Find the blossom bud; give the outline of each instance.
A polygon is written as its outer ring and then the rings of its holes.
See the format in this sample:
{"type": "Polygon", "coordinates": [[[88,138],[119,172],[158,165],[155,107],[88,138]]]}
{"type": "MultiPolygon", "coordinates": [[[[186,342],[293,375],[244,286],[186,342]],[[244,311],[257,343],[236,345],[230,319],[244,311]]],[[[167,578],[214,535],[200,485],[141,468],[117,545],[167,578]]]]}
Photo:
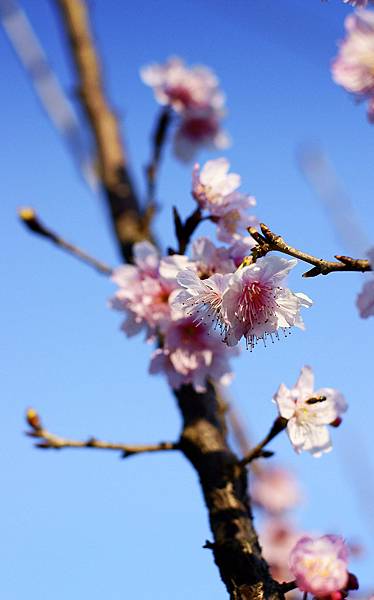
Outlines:
{"type": "Polygon", "coordinates": [[[26,413],[26,418],[27,422],[31,428],[35,430],[39,430],[42,429],[42,426],[40,418],[38,414],[35,409],[31,408],[29,408],[26,413]]]}

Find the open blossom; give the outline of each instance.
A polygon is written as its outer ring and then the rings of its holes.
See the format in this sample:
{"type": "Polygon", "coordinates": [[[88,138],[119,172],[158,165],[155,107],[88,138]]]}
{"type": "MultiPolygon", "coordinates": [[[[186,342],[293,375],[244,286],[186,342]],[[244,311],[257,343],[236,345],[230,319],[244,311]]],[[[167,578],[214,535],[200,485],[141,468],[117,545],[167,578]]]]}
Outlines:
{"type": "Polygon", "coordinates": [[[249,215],[247,211],[256,204],[255,198],[241,193],[237,191],[241,181],[240,175],[233,173],[229,173],[229,163],[224,157],[206,162],[200,172],[200,166],[196,164],[193,171],[192,193],[201,208],[209,212],[217,224],[217,236],[221,241],[232,243],[240,239],[249,226],[255,226],[257,221],[253,215],[249,215]]]}
{"type": "MultiPolygon", "coordinates": [[[[374,278],[372,273],[369,279],[364,285],[359,295],[358,295],[356,303],[359,310],[360,316],[363,318],[367,318],[370,316],[374,316],[374,278]]],[[[374,268],[374,247],[369,250],[368,255],[372,268],[374,268]]]]}
{"type": "Polygon", "coordinates": [[[204,322],[207,326],[218,325],[223,335],[224,341],[230,346],[235,346],[243,336],[248,347],[253,348],[259,338],[265,340],[268,335],[277,334],[279,328],[285,329],[295,326],[303,328],[303,323],[300,314],[301,307],[312,305],[311,300],[302,294],[296,294],[280,285],[290,269],[294,267],[297,261],[271,256],[267,256],[257,260],[254,264],[239,269],[231,275],[216,275],[201,281],[196,273],[189,269],[181,272],[177,278],[184,291],[174,296],[173,302],[188,316],[193,315],[197,322],[204,322]]]}
{"type": "Polygon", "coordinates": [[[296,479],[289,470],[279,467],[266,467],[254,474],[253,480],[251,484],[251,497],[254,503],[267,512],[273,514],[279,514],[290,509],[295,507],[300,501],[301,495],[296,479]]]}
{"type": "Polygon", "coordinates": [[[271,574],[276,581],[280,582],[288,581],[293,578],[289,568],[288,559],[291,551],[303,534],[296,530],[292,523],[287,520],[277,517],[266,519],[265,524],[259,534],[259,537],[263,552],[264,557],[269,565],[271,574]]]}
{"type": "Polygon", "coordinates": [[[163,105],[169,104],[175,111],[180,112],[189,109],[212,107],[216,109],[222,109],[224,102],[224,97],[219,88],[219,83],[217,78],[211,70],[204,66],[199,65],[191,67],[187,67],[182,59],[175,57],[171,57],[163,64],[152,64],[141,69],[141,77],[144,83],[152,87],[156,98],[163,105]]]}
{"type": "Polygon", "coordinates": [[[288,273],[298,262],[294,259],[289,260],[276,256],[265,256],[248,266],[238,269],[231,278],[228,286],[223,295],[222,304],[226,320],[231,324],[226,333],[226,341],[229,346],[235,345],[244,336],[248,348],[253,348],[259,339],[265,340],[268,335],[276,334],[280,328],[285,330],[293,326],[304,328],[300,313],[301,308],[311,306],[312,302],[308,297],[300,293],[295,293],[281,285],[288,273]]]}
{"type": "Polygon", "coordinates": [[[299,540],[291,552],[289,560],[289,567],[291,572],[295,578],[299,589],[305,592],[309,592],[318,597],[322,597],[344,589],[347,584],[349,575],[347,570],[348,558],[348,548],[344,541],[341,537],[333,535],[326,535],[318,538],[304,537],[299,540]]]}
{"type": "MultiPolygon", "coordinates": [[[[122,328],[129,337],[144,329],[150,337],[155,331],[156,327],[161,329],[167,324],[171,317],[169,301],[169,296],[177,286],[175,277],[162,276],[160,272],[160,257],[155,247],[149,242],[145,241],[134,245],[134,265],[123,265],[115,270],[112,279],[119,287],[111,302],[111,307],[125,312],[126,316],[122,328]]],[[[188,263],[188,259],[183,256],[168,257],[174,264],[174,270],[175,274],[188,263]]]]}
{"type": "Polygon", "coordinates": [[[332,74],[335,82],[341,85],[349,92],[356,94],[359,99],[363,99],[367,98],[369,101],[369,119],[373,120],[374,114],[373,109],[374,87],[374,13],[371,11],[359,11],[359,12],[348,16],[345,21],[347,36],[340,46],[339,53],[332,66],[332,74]]]}
{"type": "Polygon", "coordinates": [[[308,451],[314,456],[318,457],[324,452],[330,451],[332,447],[329,431],[327,425],[334,423],[347,408],[346,400],[337,390],[330,388],[322,388],[316,391],[314,389],[314,376],[310,367],[306,366],[302,370],[295,386],[289,389],[282,383],[274,396],[274,401],[278,406],[279,414],[287,420],[287,432],[295,451],[299,453],[304,450],[308,451]]]}
{"type": "Polygon", "coordinates": [[[228,361],[229,357],[233,355],[215,335],[210,334],[205,326],[197,326],[191,318],[183,318],[175,321],[171,321],[165,334],[163,347],[156,350],[153,355],[150,367],[150,373],[157,373],[161,372],[167,375],[170,386],[177,390],[182,384],[192,384],[197,392],[205,392],[208,378],[225,386],[232,380],[233,374],[228,361]]]}

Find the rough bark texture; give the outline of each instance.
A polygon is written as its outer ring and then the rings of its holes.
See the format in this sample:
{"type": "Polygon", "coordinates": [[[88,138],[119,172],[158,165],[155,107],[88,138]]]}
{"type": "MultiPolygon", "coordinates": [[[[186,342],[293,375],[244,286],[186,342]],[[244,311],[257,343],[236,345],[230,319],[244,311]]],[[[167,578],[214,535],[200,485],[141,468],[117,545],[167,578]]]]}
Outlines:
{"type": "Polygon", "coordinates": [[[214,388],[210,385],[206,393],[200,395],[190,386],[185,386],[174,392],[183,418],[183,428],[181,436],[181,449],[198,473],[206,505],[209,512],[210,525],[214,538],[214,542],[211,548],[222,579],[228,589],[231,600],[241,600],[267,598],[278,599],[283,597],[279,586],[271,577],[266,563],[261,555],[261,551],[254,526],[249,502],[246,470],[237,468],[238,459],[228,447],[226,436],[225,416],[218,403],[214,388]]]}
{"type": "MultiPolygon", "coordinates": [[[[247,491],[247,477],[245,469],[237,469],[238,459],[227,446],[225,418],[216,396],[214,388],[210,385],[206,394],[197,394],[191,386],[185,386],[174,392],[182,415],[183,425],[181,437],[181,449],[198,474],[209,515],[210,524],[214,540],[212,547],[215,561],[232,600],[266,599],[279,600],[283,598],[280,586],[270,576],[267,564],[262,557],[253,523],[247,491]]],[[[147,221],[142,214],[127,170],[126,157],[121,140],[117,121],[104,95],[99,63],[93,42],[86,7],[83,0],[56,0],[61,11],[79,81],[80,100],[96,141],[102,182],[111,213],[115,233],[123,258],[131,260],[133,243],[145,238],[151,238],[147,221]]]]}

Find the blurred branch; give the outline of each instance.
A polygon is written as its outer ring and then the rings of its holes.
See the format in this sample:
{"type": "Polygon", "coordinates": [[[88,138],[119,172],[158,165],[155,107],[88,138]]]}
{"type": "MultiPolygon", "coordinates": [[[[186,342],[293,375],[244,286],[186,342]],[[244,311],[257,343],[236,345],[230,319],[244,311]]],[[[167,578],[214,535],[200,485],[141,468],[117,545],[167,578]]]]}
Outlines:
{"type": "Polygon", "coordinates": [[[49,63],[41,45],[25,13],[15,0],[0,0],[0,15],[4,30],[22,66],[29,77],[36,94],[43,108],[54,127],[58,130],[74,158],[78,163],[79,169],[91,189],[96,189],[97,179],[84,139],[78,120],[68,99],[49,63]]]}
{"type": "Polygon", "coordinates": [[[31,437],[36,438],[42,441],[35,444],[37,448],[48,449],[81,448],[88,448],[119,451],[122,453],[122,457],[125,458],[135,454],[153,452],[176,450],[179,448],[178,444],[173,442],[161,442],[157,444],[141,445],[128,445],[120,443],[113,443],[96,439],[92,437],[85,441],[75,440],[64,438],[50,432],[44,428],[37,412],[33,409],[28,409],[26,416],[26,420],[31,429],[25,433],[31,437]]]}
{"type": "Polygon", "coordinates": [[[170,107],[166,106],[162,110],[159,116],[152,138],[152,154],[151,159],[146,168],[146,172],[148,192],[148,199],[147,197],[148,204],[155,204],[155,198],[157,175],[158,175],[163,147],[166,140],[168,130],[172,116],[170,107]]]}
{"type": "Polygon", "coordinates": [[[46,227],[39,219],[35,211],[30,207],[19,209],[19,216],[21,221],[30,231],[47,239],[60,248],[69,254],[91,266],[98,271],[106,275],[112,275],[112,269],[102,262],[94,258],[76,246],[66,241],[61,237],[46,227]]]}
{"type": "Polygon", "coordinates": [[[313,268],[304,273],[302,276],[308,278],[320,275],[326,275],[332,272],[345,271],[367,272],[372,270],[371,266],[368,260],[364,259],[355,259],[350,257],[339,255],[334,256],[338,262],[324,260],[299,250],[287,244],[282,237],[272,232],[265,224],[260,224],[262,235],[254,228],[250,227],[248,231],[258,244],[252,251],[252,255],[243,261],[243,265],[249,264],[255,259],[266,254],[271,251],[278,251],[313,265],[313,268]]]}
{"type": "Polygon", "coordinates": [[[95,139],[99,166],[99,174],[108,202],[113,225],[122,256],[127,261],[131,261],[133,244],[144,239],[151,239],[150,222],[153,216],[153,211],[141,211],[128,168],[126,152],[122,143],[117,119],[106,98],[99,60],[93,40],[87,9],[84,0],[55,0],[62,16],[65,31],[69,39],[69,46],[78,77],[78,94],[80,102],[95,139]]]}

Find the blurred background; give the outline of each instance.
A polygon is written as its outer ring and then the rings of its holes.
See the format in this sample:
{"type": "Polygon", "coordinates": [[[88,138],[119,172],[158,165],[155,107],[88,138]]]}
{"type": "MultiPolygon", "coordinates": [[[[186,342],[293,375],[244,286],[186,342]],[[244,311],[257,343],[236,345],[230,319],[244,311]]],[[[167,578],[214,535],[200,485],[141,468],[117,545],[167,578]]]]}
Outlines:
{"type": "MultiPolygon", "coordinates": [[[[0,367],[2,376],[1,493],[0,595],[4,600],[65,598],[168,600],[223,600],[227,596],[209,551],[201,549],[210,532],[196,475],[183,457],[172,453],[139,456],[123,461],[110,452],[78,451],[37,451],[23,434],[25,408],[34,405],[50,430],[72,438],[97,437],[131,444],[175,440],[181,423],[165,380],[146,374],[152,348],[141,337],[128,340],[119,330],[121,315],[108,309],[107,302],[115,287],[107,279],[25,231],[16,218],[16,207],[31,204],[50,227],[112,266],[119,263],[102,198],[88,187],[69,151],[43,110],[3,30],[0,35],[0,58],[3,72],[0,112],[2,150],[0,188],[3,209],[0,225],[2,300],[2,347],[0,367]]],[[[152,61],[161,62],[173,54],[214,69],[227,96],[228,114],[225,125],[233,143],[226,153],[233,171],[242,174],[242,190],[257,196],[257,216],[294,245],[328,259],[336,253],[363,254],[374,240],[374,128],[367,123],[364,106],[359,105],[331,80],[330,65],[344,32],[344,18],[352,10],[339,0],[322,3],[318,0],[205,0],[140,0],[135,3],[100,0],[89,2],[98,46],[103,58],[108,91],[122,124],[139,193],[145,197],[144,166],[149,159],[150,135],[158,110],[151,91],[140,82],[139,68],[152,61]]],[[[317,386],[336,387],[344,393],[350,406],[342,427],[332,432],[335,450],[319,459],[295,454],[285,435],[272,442],[278,464],[289,466],[300,480],[305,497],[295,517],[302,531],[337,533],[363,546],[362,555],[350,568],[359,576],[363,593],[373,589],[374,534],[373,381],[373,320],[360,320],[354,303],[365,276],[347,273],[302,281],[300,265],[291,278],[291,287],[312,296],[315,307],[304,313],[306,332],[299,331],[271,346],[242,353],[235,363],[236,377],[230,391],[253,441],[265,435],[277,411],[270,399],[281,382],[293,385],[303,364],[313,365],[317,386]]],[[[54,2],[22,0],[21,4],[74,111],[77,107],[74,79],[54,2]]],[[[163,205],[155,224],[162,246],[173,245],[171,206],[175,203],[184,216],[194,208],[190,193],[191,167],[176,162],[167,146],[160,176],[159,201],[163,205]]],[[[86,157],[91,141],[78,112],[79,150],[86,157]]],[[[222,154],[200,153],[200,162],[222,154]]]]}

